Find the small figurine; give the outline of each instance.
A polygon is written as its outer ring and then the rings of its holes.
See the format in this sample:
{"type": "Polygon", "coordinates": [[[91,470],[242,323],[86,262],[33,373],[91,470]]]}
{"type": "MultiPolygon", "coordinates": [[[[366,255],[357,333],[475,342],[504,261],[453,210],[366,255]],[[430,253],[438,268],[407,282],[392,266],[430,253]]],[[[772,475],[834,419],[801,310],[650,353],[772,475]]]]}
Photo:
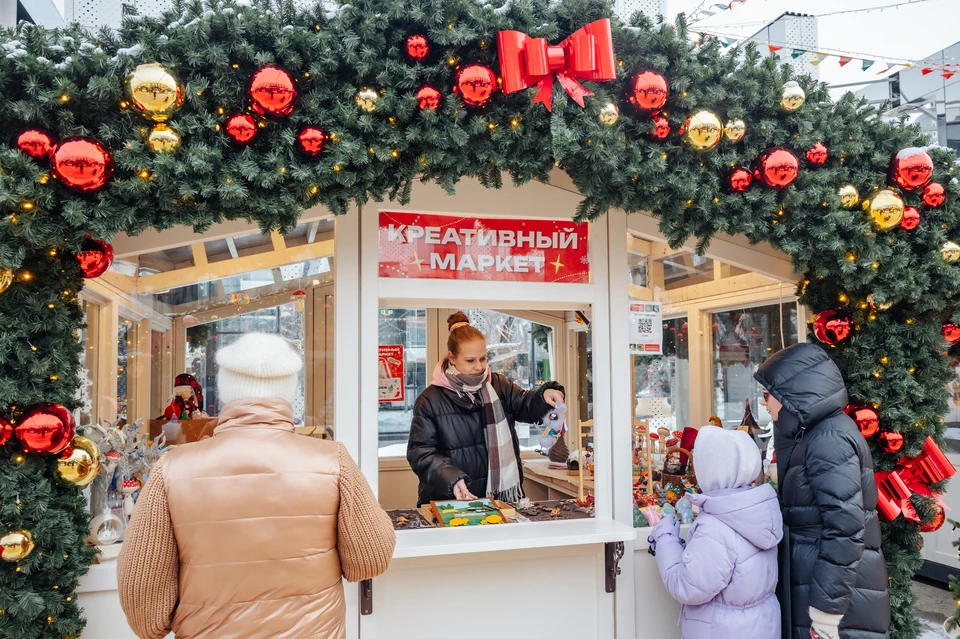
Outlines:
{"type": "Polygon", "coordinates": [[[685,497],[679,500],[676,504],[676,512],[680,520],[681,524],[691,524],[693,521],[692,503],[685,497]]]}
{"type": "Polygon", "coordinates": [[[202,387],[196,379],[191,375],[185,373],[177,376],[174,385],[173,393],[164,412],[164,417],[168,420],[185,420],[206,418],[207,414],[202,410],[203,400],[202,387]]]}
{"type": "Polygon", "coordinates": [[[551,509],[550,514],[551,517],[555,519],[559,518],[561,515],[561,510],[560,506],[555,508],[551,509]]]}
{"type": "Polygon", "coordinates": [[[662,518],[661,512],[658,507],[654,506],[649,506],[642,510],[642,514],[646,519],[650,526],[655,526],[659,523],[662,518]]]}
{"type": "Polygon", "coordinates": [[[406,526],[409,522],[409,521],[406,517],[402,516],[400,516],[396,521],[397,528],[398,527],[402,527],[406,526]]]}
{"type": "Polygon", "coordinates": [[[565,423],[565,416],[566,408],[564,404],[559,404],[553,408],[543,417],[542,422],[544,429],[540,437],[539,442],[542,449],[551,449],[566,432],[565,423]]]}
{"type": "Polygon", "coordinates": [[[633,523],[635,528],[639,528],[648,527],[649,523],[643,513],[639,508],[635,506],[633,513],[633,523]]]}
{"type": "Polygon", "coordinates": [[[128,478],[123,481],[121,493],[125,496],[123,502],[123,513],[130,519],[134,513],[135,505],[133,494],[139,491],[140,485],[136,479],[128,478]]]}
{"type": "Polygon", "coordinates": [[[673,506],[666,504],[661,509],[661,514],[664,518],[669,515],[672,515],[676,517],[677,513],[673,506]]]}

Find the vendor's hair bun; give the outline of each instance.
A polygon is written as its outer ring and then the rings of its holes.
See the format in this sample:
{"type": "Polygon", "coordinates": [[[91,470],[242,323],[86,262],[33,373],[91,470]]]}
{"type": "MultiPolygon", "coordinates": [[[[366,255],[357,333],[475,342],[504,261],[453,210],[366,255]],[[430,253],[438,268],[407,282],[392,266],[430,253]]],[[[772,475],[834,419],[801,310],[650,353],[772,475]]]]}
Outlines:
{"type": "Polygon", "coordinates": [[[460,311],[449,316],[447,322],[450,333],[447,344],[449,352],[455,356],[459,354],[460,346],[464,344],[479,340],[485,342],[485,338],[483,334],[474,327],[470,325],[469,318],[464,312],[460,311]]]}
{"type": "Polygon", "coordinates": [[[458,311],[448,317],[447,321],[448,327],[448,331],[452,331],[454,326],[457,324],[465,324],[469,325],[470,323],[468,316],[462,311],[458,311]]]}

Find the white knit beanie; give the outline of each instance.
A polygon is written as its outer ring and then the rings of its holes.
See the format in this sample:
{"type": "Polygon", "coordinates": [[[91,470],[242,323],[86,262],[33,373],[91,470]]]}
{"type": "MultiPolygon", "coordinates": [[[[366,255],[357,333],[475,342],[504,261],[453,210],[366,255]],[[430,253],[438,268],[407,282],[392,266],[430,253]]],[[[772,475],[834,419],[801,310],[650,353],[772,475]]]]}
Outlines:
{"type": "Polygon", "coordinates": [[[247,333],[230,345],[217,350],[216,360],[219,368],[217,381],[220,400],[224,403],[251,398],[280,398],[292,403],[295,398],[302,364],[302,359],[283,338],[275,334],[247,333]]]}
{"type": "Polygon", "coordinates": [[[700,428],[695,442],[694,457],[696,478],[702,492],[707,493],[716,490],[736,488],[747,486],[759,476],[762,464],[759,450],[755,442],[746,432],[713,427],[700,428]]]}

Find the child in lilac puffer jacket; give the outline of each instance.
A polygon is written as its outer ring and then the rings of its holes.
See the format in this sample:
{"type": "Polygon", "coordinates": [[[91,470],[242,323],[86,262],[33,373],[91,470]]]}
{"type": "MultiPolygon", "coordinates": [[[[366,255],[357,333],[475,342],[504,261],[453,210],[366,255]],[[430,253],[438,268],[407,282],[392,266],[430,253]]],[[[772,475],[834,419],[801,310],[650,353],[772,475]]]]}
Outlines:
{"type": "Polygon", "coordinates": [[[699,506],[700,514],[691,529],[685,547],[680,539],[678,522],[669,514],[653,530],[649,539],[665,586],[670,595],[682,605],[681,622],[683,639],[778,639],[781,635],[781,614],[775,591],[778,578],[777,546],[782,536],[782,518],[775,490],[767,484],[750,487],[760,474],[761,458],[756,444],[747,433],[709,426],[702,428],[697,437],[695,453],[697,479],[703,494],[691,496],[691,501],[699,506]]]}

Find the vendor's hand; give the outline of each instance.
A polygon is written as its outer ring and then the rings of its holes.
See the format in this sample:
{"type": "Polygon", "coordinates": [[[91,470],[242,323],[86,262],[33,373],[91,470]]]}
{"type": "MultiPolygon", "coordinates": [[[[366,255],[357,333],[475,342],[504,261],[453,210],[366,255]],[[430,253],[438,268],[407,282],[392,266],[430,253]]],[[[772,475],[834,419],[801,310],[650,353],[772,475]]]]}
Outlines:
{"type": "Polygon", "coordinates": [[[543,394],[544,401],[554,408],[564,403],[564,394],[558,390],[554,389],[546,389],[543,394]]]}
{"type": "Polygon", "coordinates": [[[679,539],[680,531],[680,524],[672,514],[666,514],[653,530],[651,536],[655,541],[659,541],[660,538],[668,534],[672,534],[679,539]]]}
{"type": "Polygon", "coordinates": [[[454,496],[457,500],[464,501],[476,500],[479,499],[468,490],[464,480],[460,479],[455,485],[453,490],[454,496]]]}

